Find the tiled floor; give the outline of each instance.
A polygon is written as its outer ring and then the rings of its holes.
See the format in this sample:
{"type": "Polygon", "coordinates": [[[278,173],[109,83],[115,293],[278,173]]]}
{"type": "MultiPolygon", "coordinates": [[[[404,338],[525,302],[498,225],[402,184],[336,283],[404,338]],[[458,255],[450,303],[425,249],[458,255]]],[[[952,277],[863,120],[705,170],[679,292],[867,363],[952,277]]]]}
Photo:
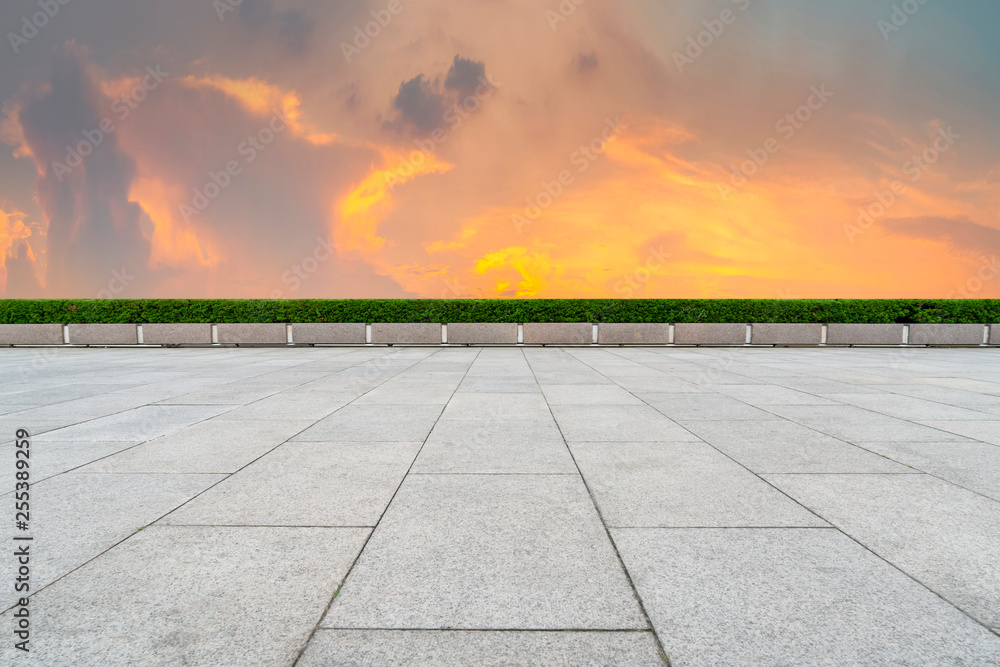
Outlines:
{"type": "Polygon", "coordinates": [[[1000,665],[1000,357],[995,350],[520,348],[371,348],[0,350],[0,477],[11,517],[4,524],[5,545],[13,544],[14,432],[21,427],[31,432],[32,653],[15,651],[10,637],[15,559],[0,558],[5,628],[0,664],[123,665],[647,664],[698,665],[1000,665]]]}

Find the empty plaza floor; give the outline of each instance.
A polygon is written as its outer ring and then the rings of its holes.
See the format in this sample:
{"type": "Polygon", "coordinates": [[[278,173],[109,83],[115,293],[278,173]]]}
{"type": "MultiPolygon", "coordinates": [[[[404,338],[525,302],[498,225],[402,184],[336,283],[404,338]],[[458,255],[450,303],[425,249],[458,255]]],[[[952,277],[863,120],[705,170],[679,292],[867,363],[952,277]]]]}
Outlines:
{"type": "Polygon", "coordinates": [[[1000,352],[994,349],[355,348],[131,349],[0,349],[0,477],[4,501],[0,664],[59,665],[588,665],[955,665],[1000,665],[1000,352]],[[14,584],[19,575],[14,538],[30,535],[30,654],[15,649],[14,584]],[[30,527],[15,529],[15,432],[30,432],[30,527]]]}

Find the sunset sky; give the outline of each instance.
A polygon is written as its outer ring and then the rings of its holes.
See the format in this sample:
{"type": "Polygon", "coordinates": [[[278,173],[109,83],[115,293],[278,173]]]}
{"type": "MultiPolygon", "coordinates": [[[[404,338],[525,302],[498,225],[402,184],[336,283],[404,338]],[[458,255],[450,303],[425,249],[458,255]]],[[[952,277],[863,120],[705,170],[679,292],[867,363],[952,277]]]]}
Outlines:
{"type": "Polygon", "coordinates": [[[542,297],[1000,297],[1000,2],[988,0],[266,0],[5,0],[0,9],[0,297],[382,297],[393,298],[542,297]]]}

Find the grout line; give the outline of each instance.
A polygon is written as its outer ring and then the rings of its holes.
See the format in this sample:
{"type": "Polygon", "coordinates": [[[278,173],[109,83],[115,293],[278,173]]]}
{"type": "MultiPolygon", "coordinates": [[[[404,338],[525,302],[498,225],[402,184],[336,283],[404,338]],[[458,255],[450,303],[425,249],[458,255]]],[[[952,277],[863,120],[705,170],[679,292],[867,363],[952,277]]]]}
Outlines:
{"type": "MultiPolygon", "coordinates": [[[[559,423],[551,409],[547,399],[542,391],[543,398],[562,440],[590,499],[600,522],[631,589],[642,615],[645,619],[649,630],[653,636],[661,658],[669,667],[670,660],[656,631],[633,579],[625,564],[617,545],[604,518],[596,499],[572,451],[559,423]]],[[[541,385],[530,362],[525,354],[525,360],[540,391],[541,385]]],[[[570,357],[580,363],[576,357],[567,352],[570,357]]]]}
{"type": "MultiPolygon", "coordinates": [[[[316,633],[321,627],[322,622],[346,583],[381,522],[391,506],[410,473],[431,434],[439,422],[447,404],[441,408],[437,418],[425,437],[409,466],[375,524],[369,533],[357,555],[344,575],[329,601],[320,614],[317,621],[292,664],[292,667],[296,667],[303,656],[316,633]]],[[[458,388],[467,376],[479,355],[481,354],[481,350],[477,350],[475,356],[463,375],[463,379],[458,383],[453,391],[449,402],[454,396],[458,388]]],[[[436,350],[419,361],[424,361],[440,353],[440,350],[436,350]]],[[[417,365],[418,361],[407,368],[417,365]]]]}
{"type": "MultiPolygon", "coordinates": [[[[642,399],[633,392],[624,387],[621,387],[640,400],[643,400],[644,403],[664,416],[699,438],[700,441],[703,442],[750,473],[769,486],[773,488],[792,502],[804,509],[837,530],[846,537],[870,553],[918,584],[936,596],[940,599],[954,608],[974,622],[988,629],[991,629],[986,624],[961,607],[956,603],[949,599],[939,592],[916,577],[877,552],[871,547],[862,542],[857,538],[838,526],[830,520],[827,519],[817,512],[790,495],[789,493],[778,487],[769,480],[762,476],[764,473],[758,474],[745,465],[711,443],[703,439],[685,426],[662,412],[642,399]]],[[[792,422],[821,433],[824,433],[809,426],[781,416],[769,411],[764,408],[758,408],[765,411],[792,422]]],[[[840,438],[835,438],[837,439],[857,447],[866,451],[870,451],[852,443],[845,441],[840,438]]],[[[971,492],[990,500],[994,500],[987,496],[975,492],[971,492]]],[[[951,483],[946,480],[941,480],[959,488],[964,488],[959,485],[951,483]]],[[[591,366],[584,361],[577,359],[589,367],[591,366]]],[[[883,414],[870,410],[866,410],[875,414],[883,414]]],[[[841,473],[827,473],[831,475],[838,475],[841,473]]],[[[910,420],[903,420],[912,423],[910,420]]],[[[620,357],[624,359],[628,357],[620,357]]],[[[744,375],[742,377],[750,377],[744,375]]],[[[740,399],[736,399],[743,403],[740,399]]],[[[929,476],[935,477],[933,474],[929,476]]],[[[618,356],[616,352],[612,351],[618,356]]],[[[606,378],[610,380],[612,378],[606,378]]],[[[738,375],[742,374],[736,373],[738,375]]]]}

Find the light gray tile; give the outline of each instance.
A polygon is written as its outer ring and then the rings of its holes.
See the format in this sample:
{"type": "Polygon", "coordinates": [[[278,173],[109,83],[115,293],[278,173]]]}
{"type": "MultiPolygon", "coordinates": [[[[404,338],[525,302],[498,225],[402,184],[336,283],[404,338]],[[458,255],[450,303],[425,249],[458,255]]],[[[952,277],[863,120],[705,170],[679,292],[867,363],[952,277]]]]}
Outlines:
{"type": "Polygon", "coordinates": [[[736,399],[718,394],[637,394],[640,398],[669,418],[676,420],[723,420],[738,419],[759,421],[778,419],[775,415],[751,406],[736,399]]]}
{"type": "Polygon", "coordinates": [[[352,404],[345,407],[318,422],[296,437],[296,441],[334,441],[347,442],[370,441],[388,441],[405,442],[424,441],[443,409],[441,405],[356,405],[352,404]]]}
{"type": "Polygon", "coordinates": [[[829,394],[830,398],[840,402],[905,420],[998,420],[996,415],[979,411],[891,393],[879,394],[863,393],[865,394],[829,394]]]}
{"type": "Polygon", "coordinates": [[[819,529],[614,529],[612,534],[672,665],[922,665],[987,665],[1000,661],[1000,639],[903,574],[836,531],[819,529]]]}
{"type": "MultiPolygon", "coordinates": [[[[245,528],[167,527],[152,526],[36,596],[32,603],[32,629],[31,664],[107,666],[131,665],[291,665],[366,539],[369,529],[245,528]]],[[[9,664],[18,664],[11,641],[0,644],[0,659],[9,664]]]]}
{"type": "Polygon", "coordinates": [[[732,420],[728,421],[693,421],[680,423],[701,438],[756,473],[896,473],[917,472],[887,458],[790,421],[763,421],[732,420]]]}
{"type": "Polygon", "coordinates": [[[677,527],[823,526],[827,524],[745,469],[703,443],[574,443],[570,447],[608,526],[649,527],[677,527]]]}
{"type": "Polygon", "coordinates": [[[906,441],[937,442],[945,440],[961,441],[965,439],[957,435],[950,437],[948,433],[928,426],[880,414],[852,406],[841,405],[825,406],[781,405],[783,406],[771,406],[770,411],[790,420],[854,444],[862,445],[867,442],[878,441],[906,441]]]}
{"type": "Polygon", "coordinates": [[[1000,446],[1000,420],[995,421],[920,421],[926,426],[946,432],[1000,446]]]}
{"type": "Polygon", "coordinates": [[[643,405],[642,401],[623,388],[615,385],[606,384],[574,385],[550,385],[541,386],[546,400],[551,405],[643,405]]]}
{"type": "Polygon", "coordinates": [[[197,424],[96,462],[82,469],[86,472],[105,472],[112,473],[135,472],[186,473],[231,473],[236,471],[308,427],[311,422],[302,420],[279,421],[275,420],[243,421],[212,420],[197,424]]]}
{"type": "Polygon", "coordinates": [[[302,667],[317,667],[333,665],[400,665],[433,667],[450,665],[519,666],[635,665],[664,666],[651,632],[529,632],[411,631],[318,630],[298,665],[302,667]]]}
{"type": "Polygon", "coordinates": [[[476,420],[442,420],[437,423],[413,467],[413,473],[575,473],[576,469],[557,427],[551,419],[547,422],[533,421],[476,420]]]}
{"type": "Polygon", "coordinates": [[[619,405],[585,406],[552,406],[552,410],[566,439],[570,441],[697,441],[696,437],[657,411],[647,405],[635,406],[619,405]]]}
{"type": "Polygon", "coordinates": [[[508,394],[494,393],[462,393],[454,396],[443,412],[442,419],[459,420],[543,421],[552,422],[552,416],[544,397],[534,393],[527,394],[519,393],[508,394]]]}
{"type": "Polygon", "coordinates": [[[150,405],[137,408],[52,431],[39,438],[39,442],[52,441],[104,441],[115,440],[128,442],[149,440],[175,431],[225,412],[226,407],[210,406],[154,406],[150,405]]]}
{"type": "Polygon", "coordinates": [[[285,444],[219,484],[164,519],[163,523],[185,525],[367,526],[374,526],[386,508],[420,448],[421,443],[323,443],[301,442],[285,444]]]}
{"type": "Polygon", "coordinates": [[[712,387],[716,391],[756,407],[764,407],[772,405],[812,405],[835,404],[828,398],[820,397],[809,393],[771,384],[761,385],[742,384],[738,385],[723,385],[717,384],[712,387]]]}
{"type": "Polygon", "coordinates": [[[228,411],[220,415],[217,419],[226,421],[261,420],[319,420],[356,399],[358,394],[341,394],[325,392],[313,392],[302,394],[294,394],[283,392],[228,411]]]}
{"type": "MultiPolygon", "coordinates": [[[[140,528],[151,523],[220,480],[222,476],[210,475],[118,475],[74,473],[65,474],[32,484],[30,491],[30,535],[34,537],[31,547],[36,555],[32,561],[31,579],[32,591],[36,591],[101,553],[140,528]]],[[[15,563],[13,558],[3,559],[0,569],[7,581],[13,581],[15,563]]],[[[4,525],[3,536],[9,545],[16,532],[12,520],[4,525]]],[[[5,498],[13,509],[13,496],[8,494],[5,498]]]]}
{"type": "Polygon", "coordinates": [[[767,479],[800,502],[983,623],[994,626],[1000,623],[1000,570],[995,566],[1000,559],[1000,503],[926,475],[768,475],[767,479]]]}
{"type": "Polygon", "coordinates": [[[408,476],[320,627],[340,628],[565,629],[644,629],[645,623],[628,582],[581,481],[571,476],[433,476],[408,476]]]}
{"type": "Polygon", "coordinates": [[[959,443],[952,442],[938,443],[906,443],[892,442],[867,444],[869,449],[915,469],[931,474],[958,485],[1000,501],[1000,446],[971,441],[959,443]]]}

